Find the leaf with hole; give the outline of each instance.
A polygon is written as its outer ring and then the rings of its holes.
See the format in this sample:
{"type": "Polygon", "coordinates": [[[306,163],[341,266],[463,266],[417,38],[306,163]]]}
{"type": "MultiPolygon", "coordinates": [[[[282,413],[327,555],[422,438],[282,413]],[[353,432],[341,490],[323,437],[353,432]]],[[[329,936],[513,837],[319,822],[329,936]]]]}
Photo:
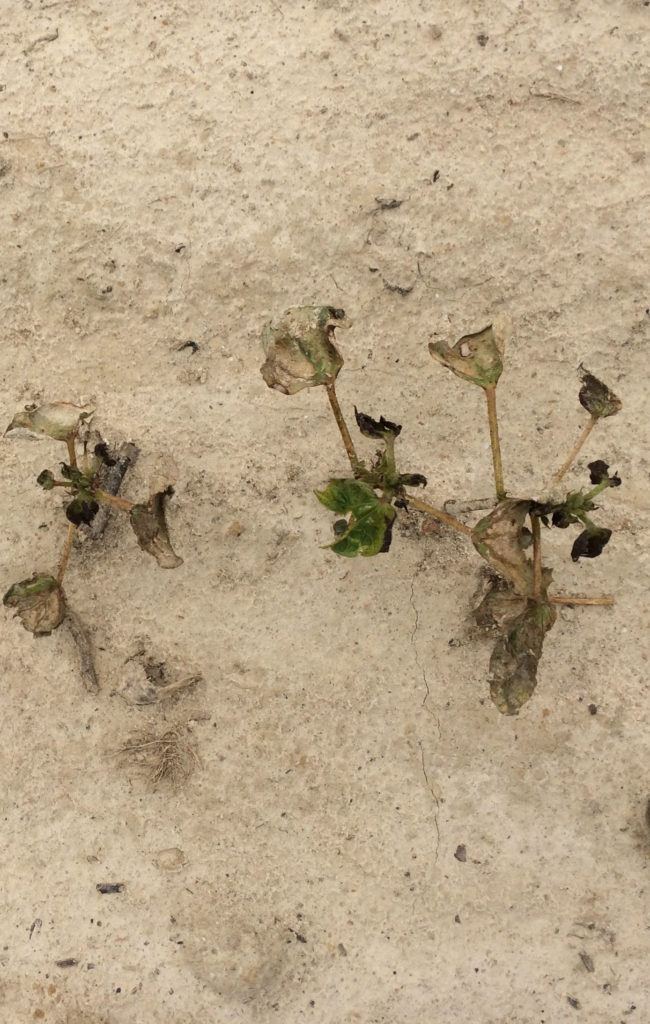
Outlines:
{"type": "Polygon", "coordinates": [[[500,343],[500,337],[495,332],[492,325],[488,325],[486,328],[476,333],[464,336],[452,348],[441,342],[429,344],[429,352],[436,361],[450,369],[456,376],[484,388],[495,386],[503,370],[502,356],[503,347],[500,343]]]}

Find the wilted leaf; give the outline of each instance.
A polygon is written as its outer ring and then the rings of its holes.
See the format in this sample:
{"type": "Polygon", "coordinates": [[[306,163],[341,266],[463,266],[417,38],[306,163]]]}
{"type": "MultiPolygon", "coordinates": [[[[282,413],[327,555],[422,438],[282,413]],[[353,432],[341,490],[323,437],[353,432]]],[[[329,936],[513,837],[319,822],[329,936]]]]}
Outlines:
{"type": "Polygon", "coordinates": [[[49,633],[59,625],[65,616],[65,600],[62,588],[53,576],[36,574],[29,579],[14,584],[4,596],[2,604],[15,609],[25,628],[36,635],[49,633]]]}
{"type": "Polygon", "coordinates": [[[593,558],[599,556],[610,539],[612,534],[611,530],[604,528],[597,527],[592,525],[583,531],[576,539],[573,545],[571,553],[572,560],[577,562],[582,557],[593,558]]]}
{"type": "Polygon", "coordinates": [[[429,351],[434,359],[451,370],[458,376],[483,388],[488,388],[496,384],[502,372],[503,366],[501,357],[503,349],[500,336],[496,336],[491,324],[480,332],[462,337],[452,348],[441,342],[429,344],[429,351]]]}
{"type": "Polygon", "coordinates": [[[529,500],[507,499],[498,503],[493,511],[476,525],[472,533],[472,541],[477,551],[488,563],[494,569],[512,583],[519,594],[532,596],[534,587],[533,570],[531,562],[524,553],[523,528],[531,504],[529,500]]]}
{"type": "Polygon", "coordinates": [[[612,416],[619,412],[622,407],[622,402],[603,382],[581,367],[582,386],[579,395],[580,404],[589,412],[592,417],[597,418],[612,416]]]}
{"type": "Polygon", "coordinates": [[[511,625],[506,635],[499,637],[490,660],[490,691],[493,702],[502,714],[513,715],[531,698],[537,683],[537,669],[542,650],[545,633],[553,624],[556,616],[551,605],[529,601],[524,611],[511,625]]]}
{"type": "Polygon", "coordinates": [[[388,436],[397,437],[401,432],[402,426],[386,420],[382,415],[378,421],[364,413],[360,413],[355,405],[354,409],[356,421],[360,432],[365,436],[378,439],[384,439],[388,436]]]}
{"type": "Polygon", "coordinates": [[[348,520],[338,520],[335,524],[335,531],[339,538],[329,546],[336,554],[348,557],[359,555],[369,557],[389,550],[393,524],[396,514],[395,510],[391,505],[380,501],[372,488],[364,482],[352,479],[336,479],[330,481],[326,489],[320,492],[315,492],[318,499],[323,505],[338,514],[350,515],[348,520]]]}
{"type": "Polygon", "coordinates": [[[93,415],[93,411],[68,403],[51,403],[17,413],[8,427],[6,432],[18,428],[26,429],[36,433],[46,435],[56,440],[66,441],[76,435],[82,423],[93,415]]]}
{"type": "Polygon", "coordinates": [[[147,504],[134,505],[130,513],[130,522],[138,540],[139,546],[154,557],[162,568],[175,568],[183,564],[183,559],[176,555],[171,546],[165,515],[165,499],[171,494],[171,487],[152,496],[147,504]]]}
{"type": "Polygon", "coordinates": [[[286,394],[293,394],[304,388],[333,383],[343,364],[343,358],[333,343],[334,328],[351,326],[343,310],[328,306],[291,307],[277,323],[268,323],[264,329],[262,337],[266,360],[261,369],[262,376],[269,387],[286,394]]]}
{"type": "Polygon", "coordinates": [[[416,473],[408,473],[404,474],[399,474],[398,483],[401,486],[419,486],[426,487],[428,482],[426,477],[424,475],[416,473]]]}

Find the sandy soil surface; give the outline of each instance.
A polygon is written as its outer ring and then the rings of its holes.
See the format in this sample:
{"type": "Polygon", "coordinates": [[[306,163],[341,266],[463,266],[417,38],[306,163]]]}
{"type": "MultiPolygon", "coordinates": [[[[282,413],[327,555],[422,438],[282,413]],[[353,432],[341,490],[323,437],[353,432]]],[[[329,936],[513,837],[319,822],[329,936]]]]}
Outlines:
{"type": "MultiPolygon", "coordinates": [[[[68,628],[37,640],[2,611],[0,1018],[10,1024],[169,1024],[306,1021],[315,1024],[529,1024],[642,1022],[648,1006],[649,835],[648,514],[647,0],[241,2],[4,2],[1,6],[2,415],[7,424],[26,403],[65,400],[93,406],[96,426],[113,443],[135,441],[142,453],[122,492],[137,500],[161,477],[174,482],[169,529],[184,566],[166,572],[138,548],[126,520],[115,515],[101,540],[75,548],[66,579],[67,597],[91,630],[101,691],[86,693],[68,628]],[[502,717],[488,699],[489,640],[472,629],[469,612],[481,562],[462,536],[406,516],[386,556],[345,561],[330,554],[331,516],[312,494],[347,464],[321,388],[289,398],[268,390],[259,375],[261,325],[293,304],[332,303],[355,321],[344,337],[340,403],[403,423],[398,449],[405,468],[429,475],[428,501],[484,496],[493,486],[481,395],[432,363],[427,342],[456,339],[506,312],[515,323],[500,399],[506,482],[511,494],[535,494],[558,467],[586,419],[577,401],[579,362],[607,381],[623,399],[623,412],[595,430],[567,481],[581,487],[587,462],[602,457],[621,473],[623,486],[606,494],[599,520],[615,532],[601,559],[571,563],[567,536],[554,531],[545,551],[559,592],[615,595],[613,609],[564,608],[547,640],[535,695],[517,717],[502,717]],[[167,732],[181,739],[188,778],[153,780],[144,751],[115,752],[167,732]],[[190,679],[191,685],[167,695],[160,688],[190,679]]],[[[33,483],[66,452],[53,441],[2,438],[0,506],[2,587],[56,566],[66,530],[60,500],[33,483]]]]}

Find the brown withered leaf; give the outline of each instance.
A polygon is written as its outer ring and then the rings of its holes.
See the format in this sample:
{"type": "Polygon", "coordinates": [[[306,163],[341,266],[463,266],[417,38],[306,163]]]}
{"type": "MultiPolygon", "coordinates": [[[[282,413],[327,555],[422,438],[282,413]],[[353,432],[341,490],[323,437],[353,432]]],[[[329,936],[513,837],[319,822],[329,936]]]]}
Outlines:
{"type": "Polygon", "coordinates": [[[170,487],[151,496],[148,503],[144,504],[134,505],[130,513],[130,521],[137,538],[139,546],[154,557],[162,568],[175,568],[183,564],[183,559],[176,555],[171,546],[165,515],[165,499],[173,493],[170,487]]]}
{"type": "Polygon", "coordinates": [[[3,598],[3,605],[14,608],[25,629],[36,635],[48,634],[58,627],[65,617],[66,609],[64,593],[58,581],[48,574],[34,574],[31,578],[12,585],[3,598]]]}
{"type": "Polygon", "coordinates": [[[512,583],[502,577],[491,573],[486,585],[482,586],[480,595],[475,595],[475,599],[480,596],[480,601],[473,611],[475,622],[481,629],[507,632],[511,625],[525,610],[528,599],[515,591],[512,583]]]}
{"type": "Polygon", "coordinates": [[[556,619],[553,605],[529,600],[522,614],[511,623],[508,632],[498,638],[490,660],[490,691],[493,702],[501,714],[514,715],[530,699],[537,685],[537,670],[545,635],[556,619]]]}
{"type": "Polygon", "coordinates": [[[476,525],[472,532],[472,541],[477,551],[488,563],[494,569],[513,584],[518,594],[532,597],[534,586],[532,563],[525,554],[523,546],[525,540],[522,534],[524,523],[531,504],[530,500],[506,499],[497,504],[493,511],[476,525]]]}
{"type": "Polygon", "coordinates": [[[334,382],[343,364],[343,358],[333,342],[335,327],[349,327],[350,323],[343,310],[328,306],[290,307],[279,321],[265,325],[262,338],[266,359],[261,369],[261,374],[269,387],[289,396],[305,388],[330,384],[334,382]]]}
{"type": "Polygon", "coordinates": [[[75,437],[82,423],[94,414],[91,410],[85,409],[70,403],[58,402],[26,409],[16,414],[7,428],[6,433],[14,429],[21,428],[62,441],[75,437]]]}

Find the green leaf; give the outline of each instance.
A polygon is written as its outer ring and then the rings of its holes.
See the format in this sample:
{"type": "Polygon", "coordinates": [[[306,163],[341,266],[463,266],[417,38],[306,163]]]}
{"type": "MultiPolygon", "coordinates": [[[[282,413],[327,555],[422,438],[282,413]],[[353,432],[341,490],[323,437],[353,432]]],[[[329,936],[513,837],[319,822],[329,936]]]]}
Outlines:
{"type": "Polygon", "coordinates": [[[332,479],[323,491],[315,491],[318,500],[327,508],[336,513],[345,514],[352,512],[358,516],[367,513],[378,503],[378,499],[373,489],[366,483],[353,479],[332,479]]]}
{"type": "Polygon", "coordinates": [[[433,358],[458,376],[485,389],[496,385],[503,369],[502,359],[503,347],[501,336],[495,333],[493,325],[489,325],[484,329],[474,334],[462,337],[452,348],[441,342],[429,344],[429,351],[433,358]]]}
{"type": "Polygon", "coordinates": [[[261,373],[268,386],[285,394],[294,394],[304,388],[330,384],[335,380],[343,364],[343,358],[333,343],[334,331],[337,327],[349,327],[350,323],[343,310],[328,306],[291,307],[278,322],[266,324],[262,337],[266,360],[261,369],[261,373]]]}
{"type": "Polygon", "coordinates": [[[36,635],[47,634],[59,626],[65,616],[65,600],[62,588],[53,576],[36,574],[29,579],[13,584],[4,596],[3,601],[4,605],[15,609],[23,624],[24,628],[36,635]]]}
{"type": "Polygon", "coordinates": [[[353,479],[333,479],[324,490],[315,492],[319,501],[336,514],[349,516],[343,533],[343,521],[339,519],[334,525],[338,539],[328,546],[337,554],[347,557],[354,557],[360,555],[368,557],[388,551],[390,545],[392,526],[397,512],[391,505],[381,501],[370,486],[364,482],[353,479]]]}

